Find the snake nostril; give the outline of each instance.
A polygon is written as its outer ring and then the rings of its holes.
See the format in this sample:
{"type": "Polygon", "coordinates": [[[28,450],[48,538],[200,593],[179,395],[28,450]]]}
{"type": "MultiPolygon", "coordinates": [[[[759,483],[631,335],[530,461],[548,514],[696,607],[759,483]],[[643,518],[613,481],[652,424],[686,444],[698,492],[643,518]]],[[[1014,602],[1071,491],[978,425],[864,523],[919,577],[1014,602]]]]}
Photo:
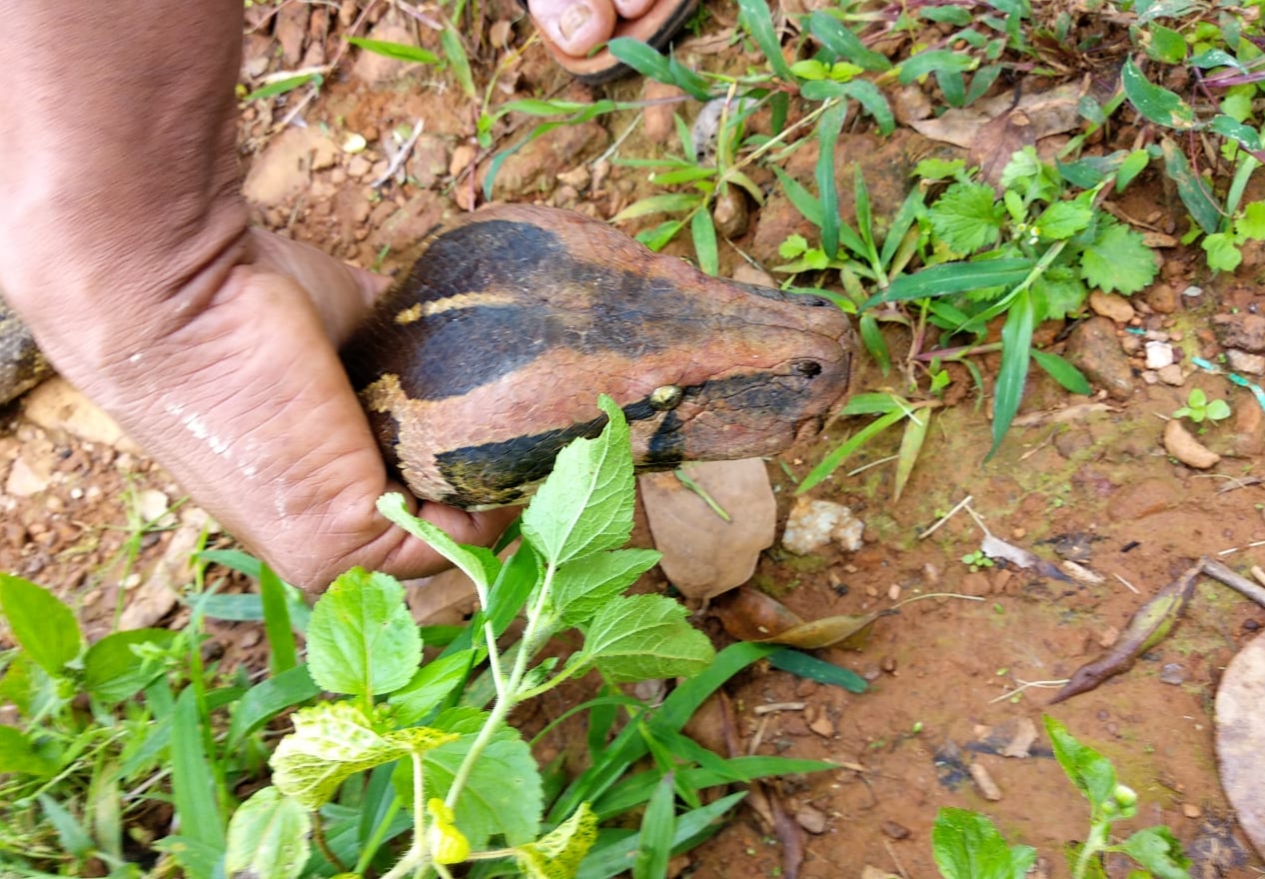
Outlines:
{"type": "Polygon", "coordinates": [[[791,369],[794,374],[810,378],[820,375],[822,371],[822,366],[819,362],[811,360],[800,360],[793,363],[791,369]]]}

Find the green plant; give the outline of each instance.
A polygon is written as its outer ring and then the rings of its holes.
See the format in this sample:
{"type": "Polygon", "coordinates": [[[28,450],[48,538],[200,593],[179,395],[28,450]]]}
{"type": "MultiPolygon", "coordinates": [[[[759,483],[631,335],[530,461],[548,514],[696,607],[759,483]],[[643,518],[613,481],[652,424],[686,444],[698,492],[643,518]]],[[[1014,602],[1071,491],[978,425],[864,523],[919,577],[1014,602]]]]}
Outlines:
{"type": "MultiPolygon", "coordinates": [[[[1130,788],[1118,782],[1114,766],[1106,757],[1075,739],[1060,722],[1047,716],[1043,719],[1056,758],[1067,776],[1090,802],[1090,831],[1084,842],[1070,845],[1067,853],[1073,879],[1106,879],[1101,857],[1107,852],[1127,855],[1147,872],[1138,875],[1170,879],[1189,879],[1189,860],[1183,855],[1180,844],[1167,826],[1140,829],[1120,843],[1111,843],[1111,829],[1116,823],[1136,816],[1138,795],[1130,788]]],[[[941,809],[933,830],[933,854],[941,875],[949,879],[1021,879],[1035,862],[1036,851],[1028,846],[1008,846],[992,822],[982,815],[965,809],[941,809]]]]}
{"type": "Polygon", "coordinates": [[[970,553],[962,556],[960,560],[962,563],[968,565],[972,573],[977,571],[982,568],[994,567],[994,561],[985,554],[982,549],[978,549],[970,553]]]}
{"type": "Polygon", "coordinates": [[[1206,420],[1212,422],[1223,420],[1229,417],[1232,413],[1229,405],[1222,399],[1209,400],[1202,389],[1193,388],[1188,395],[1186,405],[1173,412],[1173,418],[1188,418],[1196,424],[1200,424],[1206,420]]]}

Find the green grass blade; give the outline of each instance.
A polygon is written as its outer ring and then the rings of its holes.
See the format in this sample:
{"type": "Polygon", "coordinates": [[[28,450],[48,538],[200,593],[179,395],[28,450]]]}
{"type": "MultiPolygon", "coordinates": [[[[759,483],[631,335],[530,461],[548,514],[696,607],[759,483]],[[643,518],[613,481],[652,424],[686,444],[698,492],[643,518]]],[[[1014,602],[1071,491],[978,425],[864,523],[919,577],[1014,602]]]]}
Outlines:
{"type": "Polygon", "coordinates": [[[310,83],[314,83],[319,87],[323,82],[323,76],[318,73],[309,73],[283,79],[269,83],[254,90],[245,96],[242,101],[247,102],[271,97],[287,93],[310,83]]]}
{"type": "Polygon", "coordinates": [[[1025,289],[1015,297],[1002,330],[1002,360],[995,388],[993,415],[993,445],[985,459],[990,459],[998,448],[1019,408],[1029,367],[1032,335],[1035,327],[1035,311],[1030,292],[1025,289]]]}
{"type": "MultiPolygon", "coordinates": [[[[226,844],[225,826],[219,805],[214,772],[205,750],[201,714],[193,687],[187,687],[176,700],[171,747],[171,766],[173,799],[183,836],[223,853],[226,844]]],[[[200,869],[195,869],[194,879],[211,879],[209,874],[201,875],[200,869]]]]}
{"type": "Polygon", "coordinates": [[[457,81],[466,97],[472,100],[477,97],[477,91],[474,84],[468,58],[459,32],[449,22],[440,35],[441,45],[449,65],[457,81]]]}
{"type": "Polygon", "coordinates": [[[235,706],[228,730],[227,751],[234,752],[240,747],[245,737],[262,726],[282,711],[316,698],[321,691],[312,680],[305,665],[296,667],[267,679],[249,689],[235,706]]]}
{"type": "Polygon", "coordinates": [[[290,619],[287,597],[282,580],[266,565],[261,568],[260,581],[260,592],[264,616],[264,626],[271,653],[271,669],[274,675],[293,669],[297,664],[297,653],[295,639],[290,619]]]}
{"type": "Polygon", "coordinates": [[[675,831],[674,796],[674,774],[668,773],[660,781],[651,797],[642,819],[637,844],[637,851],[632,870],[633,879],[662,879],[666,876],[672,841],[675,831]]]}
{"type": "Polygon", "coordinates": [[[867,48],[858,37],[841,22],[824,11],[818,10],[809,15],[808,24],[810,33],[835,55],[835,60],[846,60],[872,72],[883,72],[891,69],[892,65],[888,58],[882,54],[867,48]]]}
{"type": "Polygon", "coordinates": [[[899,248],[924,206],[924,194],[921,188],[915,186],[908,194],[890,225],[879,256],[882,265],[891,276],[900,268],[892,264],[899,248]]]}
{"type": "Polygon", "coordinates": [[[911,412],[906,426],[898,456],[893,492],[893,501],[899,499],[915,465],[926,437],[932,413],[926,408],[921,408],[911,412]]]}
{"type": "Polygon", "coordinates": [[[691,210],[700,205],[704,198],[701,194],[687,193],[664,193],[640,199],[622,210],[611,219],[612,223],[659,213],[668,213],[691,210]]]}
{"type": "Polygon", "coordinates": [[[396,60],[434,65],[439,64],[441,59],[434,53],[416,46],[360,37],[346,37],[347,41],[353,45],[371,52],[396,60]]]}
{"type": "Polygon", "coordinates": [[[892,367],[892,359],[885,339],[878,328],[877,321],[871,312],[861,315],[858,321],[858,330],[866,349],[879,365],[883,376],[887,376],[890,372],[892,367]]]}
{"type": "Polygon", "coordinates": [[[716,231],[710,212],[704,206],[695,213],[691,223],[691,233],[699,266],[704,273],[715,277],[719,273],[718,250],[716,231]]]}
{"type": "Polygon", "coordinates": [[[905,416],[904,410],[898,410],[878,418],[860,430],[849,439],[824,458],[805,478],[797,488],[796,494],[802,494],[810,490],[823,481],[854,452],[867,441],[905,416]]]}
{"type": "Polygon", "coordinates": [[[781,648],[769,657],[769,661],[772,666],[800,677],[840,687],[852,693],[863,693],[868,689],[868,685],[863,678],[850,670],[790,648],[781,648]]]}
{"type": "Polygon", "coordinates": [[[1013,258],[968,262],[956,262],[937,265],[909,275],[904,275],[894,280],[887,290],[873,296],[861,305],[861,311],[884,303],[942,296],[999,286],[1012,286],[1025,281],[1036,264],[1034,260],[1026,258],[1013,258]]]}
{"type": "MultiPolygon", "coordinates": [[[[633,830],[602,831],[597,842],[581,864],[575,879],[607,879],[630,870],[639,837],[633,830]]],[[[675,854],[686,851],[720,829],[719,819],[748,795],[743,791],[725,797],[699,809],[692,810],[677,817],[671,852],[675,854]]]]}
{"type": "Polygon", "coordinates": [[[666,84],[674,84],[668,58],[641,40],[628,37],[619,37],[609,41],[606,46],[614,57],[644,76],[666,84]]]}
{"type": "Polygon", "coordinates": [[[1086,396],[1092,394],[1092,389],[1086,377],[1077,368],[1062,357],[1058,355],[1033,349],[1031,353],[1036,363],[1069,392],[1086,396]]]}
{"type": "Polygon", "coordinates": [[[748,31],[766,58],[777,77],[788,83],[797,82],[781,51],[781,47],[773,23],[770,8],[767,0],[739,0],[739,24],[748,31]]]}
{"type": "Polygon", "coordinates": [[[833,258],[838,251],[840,230],[839,202],[834,169],[834,152],[847,107],[842,101],[833,105],[823,113],[819,120],[817,132],[819,151],[815,174],[821,211],[821,224],[823,249],[828,256],[833,258]]]}
{"type": "Polygon", "coordinates": [[[812,224],[820,229],[823,222],[823,213],[820,201],[810,193],[796,180],[779,167],[773,164],[773,170],[792,205],[812,224]]]}

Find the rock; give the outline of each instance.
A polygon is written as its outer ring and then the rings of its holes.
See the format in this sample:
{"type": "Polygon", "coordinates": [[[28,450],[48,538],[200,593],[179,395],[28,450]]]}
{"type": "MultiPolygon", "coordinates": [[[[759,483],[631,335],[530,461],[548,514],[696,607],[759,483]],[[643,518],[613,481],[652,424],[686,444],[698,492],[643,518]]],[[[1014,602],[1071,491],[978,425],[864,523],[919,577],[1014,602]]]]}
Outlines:
{"type": "Polygon", "coordinates": [[[302,56],[303,43],[311,8],[307,3],[284,4],[278,8],[274,30],[274,35],[282,49],[281,63],[285,69],[297,66],[302,56]]]}
{"type": "Polygon", "coordinates": [[[837,732],[836,727],[829,717],[823,714],[814,719],[809,725],[809,729],[816,734],[824,738],[833,738],[837,732]]]}
{"type": "Polygon", "coordinates": [[[160,490],[150,488],[139,491],[136,495],[136,512],[144,522],[153,524],[163,528],[172,527],[175,523],[174,518],[169,511],[169,497],[160,490]]]}
{"type": "Polygon", "coordinates": [[[422,134],[417,138],[410,156],[406,164],[408,175],[415,180],[420,189],[430,189],[445,176],[448,170],[450,155],[448,143],[444,137],[434,134],[422,134]]]}
{"type": "Polygon", "coordinates": [[[1212,318],[1213,329],[1219,342],[1226,348],[1237,348],[1252,353],[1265,353],[1265,316],[1248,313],[1217,314],[1212,318]]]}
{"type": "Polygon", "coordinates": [[[728,239],[739,238],[746,233],[749,222],[749,212],[746,193],[739,187],[730,183],[717,198],[713,212],[713,218],[717,233],[722,237],[728,239]]]}
{"type": "Polygon", "coordinates": [[[1215,700],[1216,747],[1221,785],[1242,829],[1260,854],[1265,854],[1265,789],[1260,782],[1265,776],[1265,725],[1261,721],[1261,704],[1265,696],[1265,638],[1255,637],[1238,651],[1221,677],[1215,700]]]}
{"type": "Polygon", "coordinates": [[[1163,443],[1167,452],[1182,463],[1195,469],[1208,469],[1216,465],[1220,460],[1220,456],[1201,444],[1182,424],[1179,420],[1173,419],[1166,424],[1163,436],[1163,443]]]}
{"type": "Polygon", "coordinates": [[[767,273],[755,266],[742,262],[735,269],[733,273],[733,280],[743,283],[772,288],[777,288],[777,282],[767,273]]]}
{"type": "Polygon", "coordinates": [[[782,540],[783,547],[796,555],[807,555],[825,546],[834,539],[844,551],[853,552],[861,548],[864,524],[853,515],[849,507],[832,502],[799,498],[790,512],[782,540]]]}
{"type": "Polygon", "coordinates": [[[1195,285],[1190,285],[1181,290],[1181,296],[1192,299],[1200,297],[1203,295],[1204,291],[1202,287],[1195,285]]]}
{"type": "Polygon", "coordinates": [[[51,457],[38,457],[29,456],[25,453],[14,461],[5,484],[5,493],[13,497],[29,497],[44,491],[49,486],[53,469],[53,461],[51,457]]]}
{"type": "Polygon", "coordinates": [[[268,207],[282,203],[288,198],[306,189],[311,184],[311,173],[315,166],[330,167],[339,153],[336,144],[317,128],[292,128],[287,129],[271,141],[251,166],[241,189],[247,200],[257,205],[268,207]]]}
{"type": "Polygon", "coordinates": [[[200,542],[203,529],[211,520],[205,512],[187,506],[181,518],[182,524],[173,534],[162,556],[148,576],[128,597],[127,606],[120,618],[119,628],[124,630],[154,626],[175,607],[180,588],[192,579],[191,556],[200,542]]]}
{"type": "Polygon", "coordinates": [[[817,835],[824,833],[827,826],[827,815],[820,810],[810,805],[804,805],[796,810],[794,817],[797,824],[807,832],[817,835]]]}
{"type": "Polygon", "coordinates": [[[1092,381],[1104,388],[1113,399],[1124,400],[1132,394],[1134,387],[1132,370],[1115,334],[1115,324],[1109,319],[1099,316],[1084,321],[1077,325],[1069,336],[1065,351],[1065,357],[1092,381]]]}
{"type": "Polygon", "coordinates": [[[659,564],[672,583],[686,596],[701,601],[727,591],[750,580],[761,552],[774,542],[776,523],[776,503],[763,460],[757,459],[689,464],[683,469],[731,519],[723,520],[699,494],[685,487],[673,473],[647,474],[640,479],[642,498],[656,548],[664,554],[659,564]]]}
{"type": "Polygon", "coordinates": [[[880,826],[880,828],[885,835],[894,840],[902,840],[907,838],[911,835],[911,831],[906,827],[892,820],[884,820],[880,826]]]}
{"type": "Polygon", "coordinates": [[[969,769],[970,776],[984,799],[991,801],[1001,801],[1002,793],[985,766],[978,761],[970,764],[969,769]]]}
{"type": "Polygon", "coordinates": [[[57,377],[45,382],[28,394],[24,401],[24,416],[47,431],[61,431],[87,442],[98,443],[129,451],[139,451],[138,447],[128,438],[114,420],[63,378],[57,377]]]}
{"type": "Polygon", "coordinates": [[[1158,678],[1161,682],[1172,685],[1182,685],[1187,679],[1186,669],[1179,663],[1165,663],[1161,668],[1158,678]]]}
{"type": "Polygon", "coordinates": [[[1180,366],[1174,363],[1157,370],[1157,376],[1160,381],[1169,386],[1179,387],[1184,384],[1185,377],[1180,366]]]}
{"type": "MultiPolygon", "coordinates": [[[[557,167],[572,167],[586,158],[590,158],[604,147],[609,138],[609,132],[595,121],[580,124],[560,126],[532,141],[504,161],[496,175],[494,183],[494,197],[502,198],[509,194],[519,195],[537,189],[546,189],[553,182],[557,167]]],[[[489,167],[488,163],[482,163],[478,171],[477,185],[482,188],[489,167]]],[[[454,151],[454,165],[458,156],[454,151]]]]}
{"type": "Polygon", "coordinates": [[[643,100],[649,102],[643,110],[643,123],[645,136],[650,142],[663,143],[676,140],[674,115],[682,105],[682,99],[686,97],[685,92],[676,86],[666,84],[647,78],[643,87],[643,100]]]}
{"type": "Polygon", "coordinates": [[[1225,351],[1228,365],[1233,371],[1244,374],[1260,376],[1265,374],[1265,355],[1253,354],[1235,348],[1231,348],[1225,351]]]}
{"type": "Polygon", "coordinates": [[[1171,285],[1161,282],[1152,286],[1146,296],[1146,303],[1156,312],[1162,314],[1169,314],[1177,311],[1180,301],[1178,293],[1171,285]]]}
{"type": "Polygon", "coordinates": [[[1166,342],[1148,341],[1145,346],[1146,354],[1146,368],[1150,370],[1157,370],[1174,364],[1174,354],[1172,346],[1166,342]]]}
{"type": "Polygon", "coordinates": [[[1127,324],[1135,315],[1135,311],[1128,301],[1118,295],[1104,293],[1099,290],[1095,290],[1088,296],[1088,305],[1094,313],[1108,318],[1120,324],[1127,324]]]}

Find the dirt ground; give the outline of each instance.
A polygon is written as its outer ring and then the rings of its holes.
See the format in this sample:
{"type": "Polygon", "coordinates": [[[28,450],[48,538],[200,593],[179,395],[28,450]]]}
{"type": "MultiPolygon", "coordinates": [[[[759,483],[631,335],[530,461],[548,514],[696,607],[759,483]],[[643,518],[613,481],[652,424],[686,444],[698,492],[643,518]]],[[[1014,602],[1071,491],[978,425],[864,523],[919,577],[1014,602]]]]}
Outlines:
{"type": "MultiPolygon", "coordinates": [[[[1024,758],[1002,754],[1047,712],[1115,761],[1122,780],[1140,793],[1137,827],[1167,823],[1183,842],[1199,877],[1247,877],[1265,873],[1220,790],[1214,751],[1213,699],[1227,661],[1265,625],[1265,609],[1204,577],[1180,626],[1125,674],[1051,709],[1044,706],[1053,690],[1023,684],[1061,680],[1112,643],[1137,607],[1203,555],[1215,556],[1243,573],[1265,560],[1265,492],[1257,481],[1265,438],[1265,412],[1249,392],[1191,365],[1192,356],[1215,360],[1224,350],[1212,318],[1241,319],[1262,305],[1254,250],[1235,276],[1208,277],[1200,255],[1169,238],[1156,288],[1130,299],[1130,312],[1103,316],[1126,386],[1091,398],[1073,398],[1040,373],[1031,375],[1020,422],[990,461],[989,401],[978,399],[966,370],[954,369],[950,406],[937,410],[919,463],[899,502],[891,501],[897,434],[874,440],[840,472],[813,495],[847,504],[865,524],[863,548],[797,557],[776,546],[762,556],[753,582],[806,619],[887,608],[920,592],[958,593],[984,600],[938,599],[913,603],[878,621],[864,650],[823,649],[818,655],[862,674],[871,690],[858,695],[762,667],[745,674],[727,691],[743,749],[836,761],[844,770],[775,782],[766,789],[794,821],[803,848],[802,877],[861,877],[867,867],[906,877],[934,877],[929,830],[940,806],[970,807],[991,816],[1008,839],[1038,848],[1045,876],[1067,876],[1061,847],[1087,832],[1087,805],[1054,763],[1043,731],[1024,758]],[[1096,586],[1002,566],[974,570],[960,559],[978,548],[983,532],[964,512],[924,539],[918,535],[966,497],[992,533],[1053,562],[1074,561],[1103,578],[1096,586]],[[1160,434],[1193,387],[1230,402],[1234,415],[1201,437],[1223,460],[1198,472],[1167,456],[1160,434]],[[1177,350],[1176,385],[1147,372],[1137,340],[1145,332],[1177,350]],[[970,766],[991,776],[1000,798],[986,799],[970,766]]],[[[365,266],[399,267],[402,251],[444,215],[477,204],[491,153],[472,139],[479,110],[444,76],[356,51],[330,75],[316,100],[255,101],[242,112],[242,157],[256,222],[365,266]],[[389,175],[396,126],[425,122],[399,177],[389,175]],[[363,152],[342,149],[353,133],[365,137],[363,152]]],[[[63,386],[48,385],[0,413],[0,566],[49,586],[76,605],[91,638],[116,625],[179,625],[187,612],[175,599],[183,560],[204,520],[172,482],[63,386]],[[172,508],[160,529],[136,527],[172,508]]],[[[605,219],[651,190],[644,171],[611,160],[662,155],[673,110],[690,117],[699,107],[636,77],[593,90],[570,82],[535,43],[516,57],[492,43],[483,56],[511,59],[491,92],[494,103],[526,95],[661,101],[555,131],[521,149],[499,172],[493,197],[574,208],[605,219]]],[[[333,7],[291,3],[251,8],[244,63],[249,75],[326,63],[353,24],[379,38],[439,47],[436,31],[380,4],[361,21],[333,7]]],[[[785,875],[787,847],[747,809],[716,837],[676,865],[696,878],[785,875]]],[[[895,201],[916,158],[948,147],[902,130],[884,142],[856,122],[839,142],[839,167],[860,159],[879,205],[895,201]]],[[[747,255],[764,267],[777,264],[776,245],[800,226],[776,194],[720,247],[722,273],[733,273],[747,255]]],[[[1169,237],[1183,211],[1154,168],[1112,208],[1169,237]]],[[[753,61],[727,42],[735,12],[717,3],[701,32],[677,50],[712,66],[753,61]]],[[[232,664],[260,662],[263,646],[257,625],[217,624],[218,649],[232,664]]],[[[858,425],[840,421],[816,442],[785,457],[799,478],[858,425]]],[[[531,30],[514,5],[500,3],[487,13],[504,45],[523,47],[531,30]]],[[[903,379],[863,365],[853,389],[903,391],[903,379]]],[[[787,170],[811,185],[815,146],[808,144],[786,161],[787,170]]],[[[496,130],[496,150],[518,141],[534,123],[514,117],[496,130]]],[[[769,465],[784,520],[793,486],[782,466],[769,465]]],[[[1062,322],[1041,330],[1055,352],[1072,343],[1062,322]]],[[[977,358],[990,394],[998,359],[977,358]]],[[[698,623],[723,642],[719,622],[704,613],[698,623]]],[[[772,174],[752,171],[758,184],[772,188],[772,174]]],[[[249,588],[231,577],[226,590],[249,588]]],[[[895,332],[893,351],[909,343],[895,332]]]]}

